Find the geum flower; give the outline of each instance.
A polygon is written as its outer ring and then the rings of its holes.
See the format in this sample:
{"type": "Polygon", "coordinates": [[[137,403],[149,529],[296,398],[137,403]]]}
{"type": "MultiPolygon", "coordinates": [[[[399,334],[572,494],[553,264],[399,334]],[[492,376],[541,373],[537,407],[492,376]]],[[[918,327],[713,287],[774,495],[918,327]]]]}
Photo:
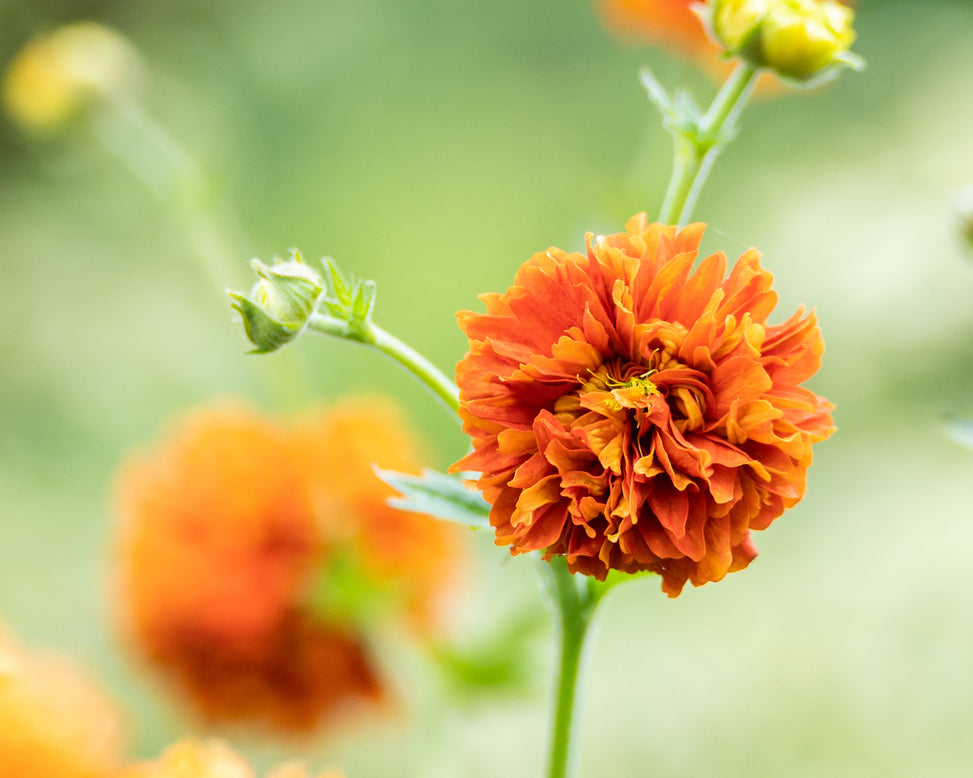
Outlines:
{"type": "Polygon", "coordinates": [[[604,579],[609,570],[657,572],[665,592],[677,597],[688,580],[696,587],[746,567],[756,555],[749,531],[763,529],[803,496],[812,443],[827,438],[833,431],[829,402],[799,385],[817,370],[823,346],[814,315],[801,309],[781,325],[765,323],[776,303],[771,274],[760,267],[758,253],[752,249],[741,256],[727,278],[725,255],[712,254],[691,272],[705,225],[695,223],[683,229],[651,223],[641,214],[628,221],[626,233],[588,238],[587,255],[554,249],[534,255],[519,271],[507,293],[482,295],[487,313],[460,312],[459,323],[470,339],[470,350],[457,367],[461,416],[475,449],[452,469],[480,473],[477,484],[492,507],[490,517],[499,545],[510,545],[512,554],[542,550],[546,559],[564,554],[571,570],[604,579]]]}
{"type": "Polygon", "coordinates": [[[126,462],[116,482],[116,503],[119,516],[119,612],[134,646],[182,690],[197,712],[208,720],[268,724],[280,732],[300,734],[347,717],[348,710],[384,701],[389,694],[368,648],[374,615],[401,616],[422,635],[435,627],[461,556],[458,528],[422,515],[401,513],[385,504],[391,490],[373,474],[373,463],[414,471],[412,434],[391,402],[374,399],[343,404],[305,416],[297,425],[280,424],[241,407],[208,407],[182,418],[165,441],[154,450],[126,462]]]}

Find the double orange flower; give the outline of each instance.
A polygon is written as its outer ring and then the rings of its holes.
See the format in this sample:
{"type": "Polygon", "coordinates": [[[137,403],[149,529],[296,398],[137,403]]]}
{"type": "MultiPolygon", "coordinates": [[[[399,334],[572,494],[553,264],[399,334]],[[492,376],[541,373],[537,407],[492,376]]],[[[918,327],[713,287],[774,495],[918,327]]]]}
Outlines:
{"type": "Polygon", "coordinates": [[[212,407],[183,418],[159,449],[127,463],[117,482],[121,614],[137,647],[183,689],[205,719],[259,721],[286,731],[306,731],[353,705],[383,700],[386,691],[368,649],[368,627],[340,604],[356,586],[368,602],[353,604],[401,611],[421,633],[434,626],[445,591],[449,590],[461,556],[458,528],[424,516],[392,510],[385,502],[391,492],[372,472],[373,463],[405,472],[417,468],[413,440],[392,404],[376,399],[338,405],[329,412],[312,413],[287,426],[240,407],[212,407]]]}
{"type": "Polygon", "coordinates": [[[832,434],[831,404],[800,385],[817,370],[823,345],[814,316],[800,310],[781,325],[766,323],[776,303],[771,274],[761,268],[756,250],[746,252],[726,276],[726,258],[721,252],[708,257],[693,271],[704,224],[677,227],[650,224],[643,213],[630,220],[624,233],[589,238],[585,255],[553,248],[535,255],[520,269],[507,293],[482,295],[487,313],[461,313],[458,321],[470,340],[470,350],[456,369],[465,431],[473,437],[474,451],[453,468],[478,472],[498,542],[516,553],[543,551],[545,556],[564,555],[571,570],[604,579],[609,570],[657,572],[668,595],[677,597],[687,581],[698,586],[745,567],[756,555],[749,532],[763,529],[802,497],[813,444],[832,434]]]}

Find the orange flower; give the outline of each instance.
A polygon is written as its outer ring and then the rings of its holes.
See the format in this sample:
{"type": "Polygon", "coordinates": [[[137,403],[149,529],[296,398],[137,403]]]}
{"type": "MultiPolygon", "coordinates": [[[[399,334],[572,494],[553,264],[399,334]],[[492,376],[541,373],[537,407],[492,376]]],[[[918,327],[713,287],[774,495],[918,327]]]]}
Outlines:
{"type": "Polygon", "coordinates": [[[618,34],[670,47],[694,59],[702,57],[708,61],[717,62],[720,47],[707,35],[700,18],[690,9],[698,0],[598,0],[599,11],[607,27],[618,34]]]}
{"type": "Polygon", "coordinates": [[[372,463],[409,469],[411,440],[390,405],[377,401],[316,414],[293,428],[277,425],[241,408],[206,409],[186,419],[157,453],[128,464],[118,479],[118,511],[121,517],[121,587],[129,630],[150,659],[180,684],[206,719],[261,721],[290,732],[308,731],[349,704],[381,701],[385,691],[368,654],[360,620],[349,622],[358,601],[343,609],[335,606],[349,582],[368,596],[388,598],[428,624],[449,568],[455,565],[456,530],[428,517],[399,513],[384,504],[389,491],[372,472],[372,463]]]}
{"type": "Polygon", "coordinates": [[[677,597],[688,580],[697,586],[743,568],[756,556],[749,531],[763,529],[803,496],[812,443],[832,434],[831,404],[799,385],[816,371],[824,347],[813,315],[800,310],[782,325],[765,323],[776,303],[771,274],[760,267],[756,250],[745,252],[725,279],[726,257],[718,252],[690,273],[705,226],[697,223],[683,229],[648,223],[644,213],[628,221],[626,233],[588,238],[587,256],[551,248],[527,261],[506,293],[483,295],[487,314],[460,313],[459,323],[470,339],[470,351],[456,368],[465,430],[473,437],[474,451],[452,468],[481,472],[478,484],[492,508],[490,516],[498,544],[511,546],[512,554],[543,549],[546,558],[564,554],[571,570],[604,579],[609,570],[657,572],[668,595],[677,597]]]}
{"type": "MultiPolygon", "coordinates": [[[[218,741],[200,741],[192,739],[184,739],[166,749],[159,759],[134,765],[124,771],[119,778],[255,778],[255,774],[247,762],[226,745],[218,741]]],[[[308,771],[297,763],[282,766],[268,773],[267,778],[308,778],[308,771]]],[[[319,774],[317,778],[342,778],[341,772],[326,771],[319,774]]]]}
{"type": "Polygon", "coordinates": [[[382,692],[361,639],[339,625],[324,624],[302,610],[302,599],[316,565],[323,563],[325,549],[306,486],[286,432],[242,409],[210,409],[188,417],[156,455],[129,464],[119,479],[118,500],[121,517],[121,588],[133,636],[152,660],[176,678],[208,719],[258,719],[287,730],[308,730],[344,701],[379,699],[382,692]]]}
{"type": "Polygon", "coordinates": [[[123,737],[120,717],[114,707],[94,685],[80,674],[76,668],[60,658],[26,654],[0,632],[0,774],[20,778],[108,778],[113,775],[119,760],[123,737]]]}

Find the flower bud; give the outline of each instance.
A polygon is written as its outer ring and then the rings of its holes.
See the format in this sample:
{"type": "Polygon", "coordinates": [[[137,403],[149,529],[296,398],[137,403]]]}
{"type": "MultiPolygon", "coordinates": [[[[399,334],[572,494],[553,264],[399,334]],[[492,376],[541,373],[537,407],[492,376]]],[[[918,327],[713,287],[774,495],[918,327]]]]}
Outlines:
{"type": "Polygon", "coordinates": [[[718,39],[727,51],[733,53],[744,51],[752,40],[759,35],[761,25],[766,15],[771,0],[718,0],[713,5],[713,14],[712,25],[718,39]]]}
{"type": "Polygon", "coordinates": [[[62,27],[48,35],[37,37],[27,43],[12,60],[3,78],[2,99],[6,111],[15,122],[30,130],[50,130],[68,121],[85,108],[99,101],[121,96],[132,90],[139,71],[139,58],[131,44],[119,33],[93,22],[81,22],[62,27]]]}
{"type": "Polygon", "coordinates": [[[847,51],[856,37],[852,25],[854,11],[834,0],[714,0],[711,9],[710,23],[715,36],[728,53],[738,56],[756,66],[774,70],[780,75],[799,80],[806,80],[823,73],[833,66],[847,65],[858,66],[861,61],[847,51]]]}
{"type": "Polygon", "coordinates": [[[832,0],[817,2],[813,0],[789,0],[777,4],[768,14],[763,26],[761,38],[764,57],[768,65],[783,75],[800,79],[809,77],[835,62],[837,57],[848,50],[855,39],[855,34],[852,25],[854,14],[852,10],[832,0]]]}
{"type": "Polygon", "coordinates": [[[241,314],[247,336],[256,347],[255,353],[264,353],[276,350],[292,340],[300,333],[315,308],[323,289],[323,282],[320,274],[305,263],[296,250],[289,261],[276,260],[271,267],[254,258],[251,264],[260,278],[249,294],[227,291],[233,302],[233,307],[241,314]]]}

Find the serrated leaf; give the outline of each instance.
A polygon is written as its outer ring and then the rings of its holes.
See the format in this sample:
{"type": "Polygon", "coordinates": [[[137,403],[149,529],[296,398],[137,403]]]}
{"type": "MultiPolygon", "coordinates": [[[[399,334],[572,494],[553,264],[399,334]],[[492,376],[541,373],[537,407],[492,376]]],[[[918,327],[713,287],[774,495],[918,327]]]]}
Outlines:
{"type": "Polygon", "coordinates": [[[466,525],[474,529],[491,529],[488,519],[490,507],[479,492],[469,490],[463,484],[461,478],[426,469],[421,476],[409,475],[375,467],[375,472],[380,479],[399,492],[400,496],[389,498],[388,504],[401,510],[425,514],[466,525]]]}

